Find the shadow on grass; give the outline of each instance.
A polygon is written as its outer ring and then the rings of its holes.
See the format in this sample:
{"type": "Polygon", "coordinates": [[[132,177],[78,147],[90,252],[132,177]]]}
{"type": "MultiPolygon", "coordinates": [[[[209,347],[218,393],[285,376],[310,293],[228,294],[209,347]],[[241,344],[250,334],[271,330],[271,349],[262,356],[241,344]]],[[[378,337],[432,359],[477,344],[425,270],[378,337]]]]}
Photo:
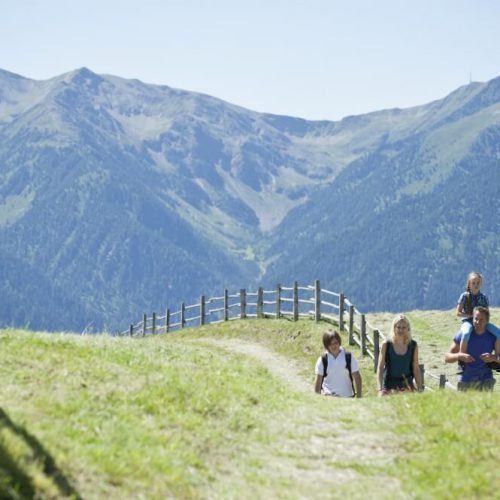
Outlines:
{"type": "MultiPolygon", "coordinates": [[[[57,466],[55,461],[38,440],[22,427],[14,423],[3,409],[0,407],[0,429],[5,428],[9,430],[28,445],[33,454],[33,460],[42,465],[44,474],[52,479],[59,489],[60,496],[81,500],[80,496],[57,466]]],[[[33,479],[20,468],[14,457],[10,455],[9,451],[0,444],[0,493],[3,498],[11,498],[3,496],[6,492],[10,490],[14,496],[12,498],[35,498],[38,496],[33,483],[33,479]]]]}

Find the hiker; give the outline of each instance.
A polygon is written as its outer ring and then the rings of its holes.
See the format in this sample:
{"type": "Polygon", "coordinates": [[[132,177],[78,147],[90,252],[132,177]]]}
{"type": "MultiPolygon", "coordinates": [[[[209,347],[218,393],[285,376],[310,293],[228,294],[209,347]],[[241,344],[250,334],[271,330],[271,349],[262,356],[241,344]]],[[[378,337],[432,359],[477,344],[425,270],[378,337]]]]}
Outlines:
{"type": "Polygon", "coordinates": [[[387,340],[382,344],[379,357],[377,371],[377,377],[379,396],[383,396],[388,394],[407,391],[415,391],[415,385],[419,392],[423,390],[421,373],[419,365],[418,354],[418,347],[416,341],[411,339],[411,329],[409,320],[403,315],[398,315],[393,320],[392,325],[391,340],[387,340]]]}
{"type": "Polygon", "coordinates": [[[323,335],[323,344],[326,350],[324,354],[318,358],[315,370],[316,375],[315,388],[316,393],[330,396],[362,398],[362,379],[359,372],[357,360],[351,353],[344,350],[341,346],[341,335],[336,331],[326,331],[323,335]]]}
{"type": "Polygon", "coordinates": [[[495,381],[491,364],[499,361],[500,357],[498,352],[492,353],[495,349],[496,336],[487,330],[487,326],[489,322],[489,309],[485,307],[479,306],[474,308],[473,313],[473,326],[467,346],[467,352],[460,352],[460,343],[463,332],[460,331],[454,338],[453,342],[445,356],[445,362],[449,363],[458,362],[463,370],[459,375],[458,390],[464,391],[469,389],[488,390],[493,390],[495,381]]]}
{"type": "Polygon", "coordinates": [[[457,316],[462,319],[463,322],[466,322],[472,325],[473,308],[478,306],[489,307],[489,301],[486,295],[483,294],[480,290],[483,280],[482,275],[478,272],[470,272],[467,278],[466,285],[466,291],[461,294],[458,300],[456,312],[457,316]]]}
{"type": "MultiPolygon", "coordinates": [[[[467,345],[473,328],[472,321],[474,307],[481,306],[489,309],[489,299],[480,290],[483,280],[482,274],[476,272],[471,272],[468,276],[466,284],[466,291],[461,294],[458,301],[456,315],[462,319],[462,324],[461,328],[462,336],[459,351],[463,353],[467,353],[467,345]]],[[[495,351],[500,353],[500,329],[494,325],[488,322],[486,329],[496,337],[496,342],[495,351]]]]}

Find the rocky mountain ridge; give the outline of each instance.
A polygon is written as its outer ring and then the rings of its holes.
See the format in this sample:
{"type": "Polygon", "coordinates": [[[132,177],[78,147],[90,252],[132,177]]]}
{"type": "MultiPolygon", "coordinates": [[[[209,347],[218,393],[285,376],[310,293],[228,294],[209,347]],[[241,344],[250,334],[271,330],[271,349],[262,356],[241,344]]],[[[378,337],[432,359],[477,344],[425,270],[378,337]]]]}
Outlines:
{"type": "MultiPolygon", "coordinates": [[[[341,288],[358,297],[363,308],[397,308],[401,304],[427,305],[415,287],[415,300],[401,300],[402,289],[396,290],[396,300],[378,292],[374,298],[358,275],[369,270],[344,265],[360,253],[350,251],[348,242],[355,228],[369,234],[363,224],[378,225],[384,240],[389,233],[392,217],[403,229],[422,222],[421,205],[416,203],[414,217],[402,216],[404,204],[427,196],[436,207],[461,200],[450,189],[470,193],[472,180],[456,176],[484,157],[489,167],[484,172],[488,186],[497,186],[500,79],[461,87],[442,100],[405,110],[395,109],[346,118],[338,122],[318,121],[253,112],[206,95],[91,72],[83,68],[45,81],[34,81],[0,70],[0,251],[4,278],[0,282],[4,304],[0,323],[49,328],[79,328],[90,323],[115,329],[142,313],[227,286],[244,287],[265,281],[320,277],[337,290],[341,288]],[[49,282],[52,291],[47,298],[34,283],[49,282]],[[348,231],[343,223],[350,219],[356,221],[348,231]],[[336,266],[327,264],[334,254],[336,266]],[[62,308],[61,296],[69,302],[62,308]],[[34,304],[31,312],[24,304],[34,304]]],[[[482,238],[487,233],[498,234],[498,204],[488,197],[489,216],[480,204],[472,202],[476,216],[482,219],[480,259],[467,259],[466,251],[458,258],[452,281],[448,267],[442,271],[452,287],[476,264],[494,281],[500,271],[485,258],[496,251],[497,236],[482,238]]],[[[440,238],[431,238],[433,244],[401,249],[401,264],[390,258],[384,270],[403,269],[409,258],[423,252],[440,262],[439,248],[455,247],[464,228],[459,224],[451,236],[445,230],[454,218],[443,215],[440,238]]],[[[376,240],[366,239],[364,259],[377,265],[385,262],[383,247],[373,261],[376,240]]]]}

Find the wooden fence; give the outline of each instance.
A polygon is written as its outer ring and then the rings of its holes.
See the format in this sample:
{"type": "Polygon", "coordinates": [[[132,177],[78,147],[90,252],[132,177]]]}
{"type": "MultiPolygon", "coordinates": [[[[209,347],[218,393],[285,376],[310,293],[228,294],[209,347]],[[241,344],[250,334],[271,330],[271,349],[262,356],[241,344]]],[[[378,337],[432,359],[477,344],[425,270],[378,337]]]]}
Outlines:
{"type": "MultiPolygon", "coordinates": [[[[340,330],[347,332],[349,345],[358,345],[363,356],[369,356],[373,361],[374,372],[377,368],[381,344],[386,340],[386,336],[367,321],[366,315],[360,312],[343,294],[321,288],[319,279],[313,285],[301,286],[296,281],[289,287],[278,284],[273,290],[266,290],[260,286],[254,293],[242,288],[237,293],[230,293],[226,288],[221,296],[207,298],[202,295],[197,304],[189,305],[181,302],[180,309],[174,312],[167,308],[164,315],[158,316],[154,311],[150,317],[145,313],[138,323],[130,325],[128,329],[118,334],[123,336],[142,337],[167,333],[184,328],[247,318],[292,318],[295,322],[300,318],[308,318],[318,321],[326,321],[338,326],[340,330]]],[[[457,389],[447,379],[444,374],[437,375],[426,371],[424,365],[420,365],[423,379],[428,376],[438,388],[457,389]]],[[[425,383],[426,390],[434,390],[426,384],[425,383]]]]}

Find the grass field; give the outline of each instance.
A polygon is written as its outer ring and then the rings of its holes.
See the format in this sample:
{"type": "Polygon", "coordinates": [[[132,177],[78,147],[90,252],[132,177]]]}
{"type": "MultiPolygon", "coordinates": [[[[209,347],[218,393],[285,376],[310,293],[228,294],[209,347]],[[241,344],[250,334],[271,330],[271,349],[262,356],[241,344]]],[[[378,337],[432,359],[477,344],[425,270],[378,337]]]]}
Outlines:
{"type": "MultiPolygon", "coordinates": [[[[328,325],[306,320],[245,320],[213,325],[145,339],[39,333],[11,330],[0,331],[0,498],[20,498],[362,498],[499,498],[498,457],[500,442],[498,435],[500,400],[497,393],[457,393],[449,390],[382,399],[376,398],[372,361],[365,357],[361,362],[366,397],[360,400],[342,400],[317,397],[312,391],[314,364],[322,349],[321,334],[328,325]]],[[[457,367],[444,366],[442,359],[458,324],[449,310],[409,313],[424,364],[437,373],[448,370],[451,378],[457,367]]],[[[371,324],[384,328],[393,316],[380,314],[368,317],[371,324]]],[[[494,310],[493,318],[498,322],[499,310],[494,310]]]]}

